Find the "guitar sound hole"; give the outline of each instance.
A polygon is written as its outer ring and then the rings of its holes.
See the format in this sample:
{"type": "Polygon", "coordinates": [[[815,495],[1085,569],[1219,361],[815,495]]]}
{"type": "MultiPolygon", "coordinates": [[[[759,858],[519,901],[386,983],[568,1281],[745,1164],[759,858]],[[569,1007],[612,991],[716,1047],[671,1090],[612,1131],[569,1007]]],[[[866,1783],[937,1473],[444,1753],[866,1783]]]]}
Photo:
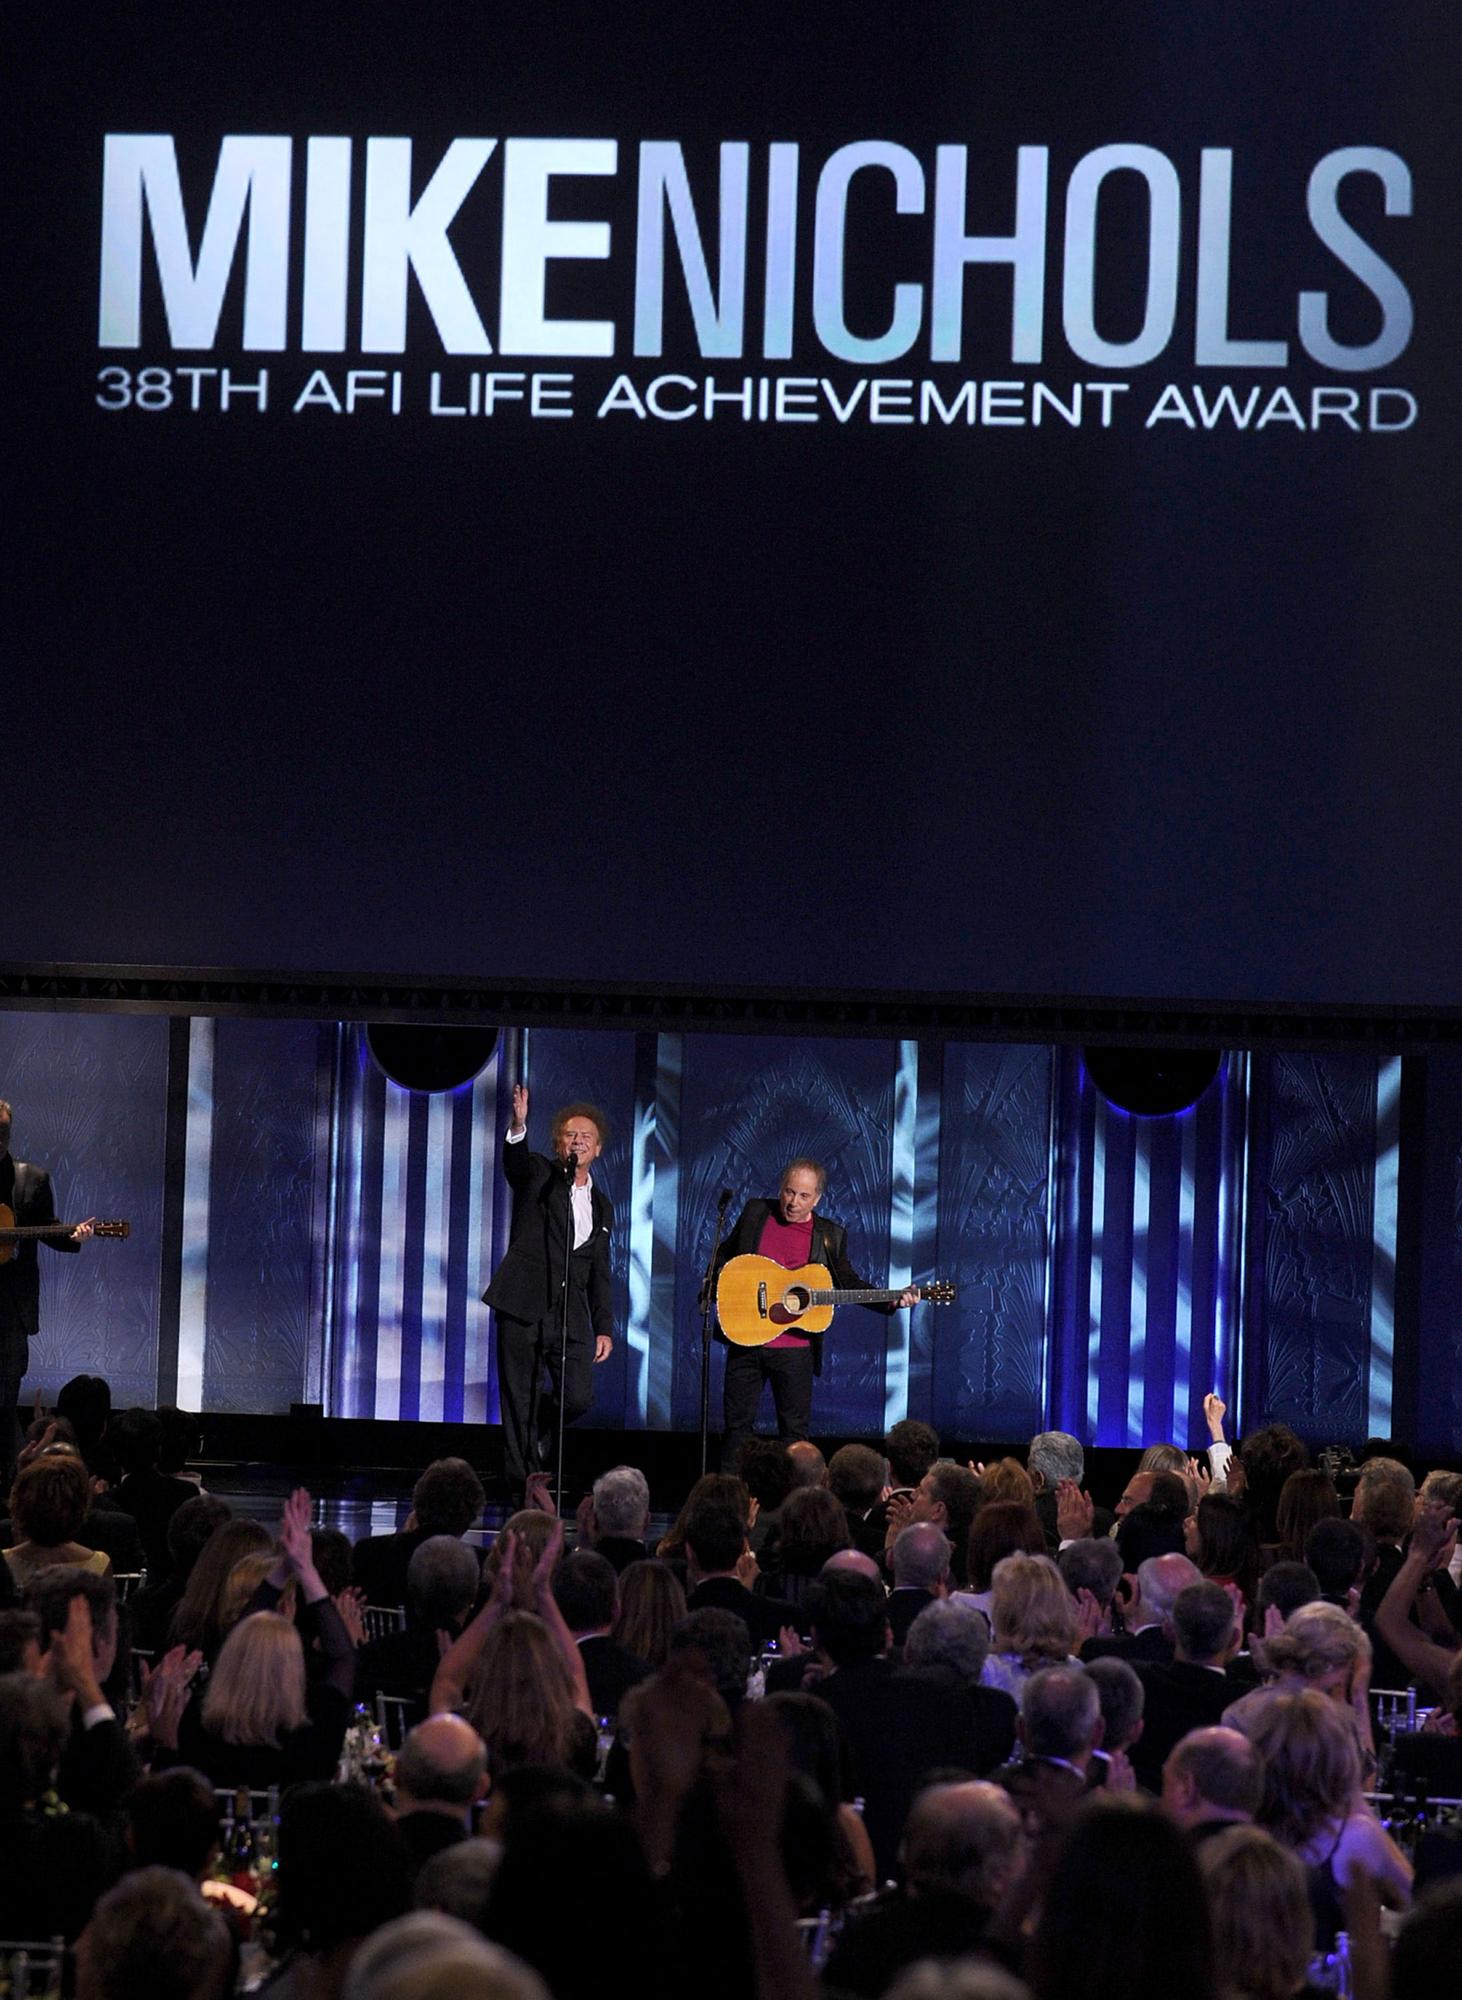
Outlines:
{"type": "Polygon", "coordinates": [[[783,1294],[783,1304],[786,1311],[792,1317],[800,1317],[809,1307],[809,1294],[804,1288],[792,1287],[783,1294]]]}

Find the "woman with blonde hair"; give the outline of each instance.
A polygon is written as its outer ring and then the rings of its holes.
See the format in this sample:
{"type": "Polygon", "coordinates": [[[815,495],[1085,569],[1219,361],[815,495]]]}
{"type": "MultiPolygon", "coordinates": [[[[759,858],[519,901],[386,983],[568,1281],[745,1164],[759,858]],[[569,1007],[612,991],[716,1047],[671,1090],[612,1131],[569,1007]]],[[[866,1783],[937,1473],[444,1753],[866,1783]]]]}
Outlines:
{"type": "Polygon", "coordinates": [[[986,1507],[993,1504],[1011,1503],[1033,1508],[1035,1503],[1035,1488],[1029,1473],[1014,1457],[1006,1456],[979,1470],[980,1494],[976,1515],[986,1507]]]}
{"type": "Polygon", "coordinates": [[[1326,1949],[1343,1924],[1344,1889],[1364,1875],[1375,1877],[1384,1901],[1398,1907],[1409,1901],[1412,1879],[1411,1865],[1363,1801],[1360,1764],[1355,1732],[1342,1708],[1311,1687],[1299,1693],[1279,1694],[1255,1711],[1245,1730],[1264,1761],[1264,1792],[1256,1821],[1307,1868],[1319,1948],[1326,1949]]]}
{"type": "Polygon", "coordinates": [[[1368,1694],[1372,1656],[1370,1642],[1362,1628],[1338,1607],[1317,1600],[1298,1609],[1277,1634],[1253,1643],[1254,1661],[1273,1679],[1242,1697],[1223,1712],[1223,1722],[1252,1736],[1251,1721],[1273,1699],[1311,1689],[1327,1697],[1350,1716],[1365,1777],[1374,1763],[1373,1732],[1368,1694]]]}
{"type": "Polygon", "coordinates": [[[671,1629],[686,1613],[685,1593],[680,1582],[662,1561],[645,1560],[629,1564],[619,1577],[618,1607],[610,1635],[618,1644],[655,1669],[662,1667],[668,1658],[671,1629]]]}
{"type": "Polygon", "coordinates": [[[90,1506],[90,1482],[82,1459],[72,1451],[50,1450],[19,1471],[10,1493],[10,1514],[17,1542],[3,1552],[17,1588],[22,1590],[38,1569],[54,1565],[80,1568],[106,1575],[112,1567],[107,1553],[84,1546],[77,1538],[90,1506]]]}
{"type": "Polygon", "coordinates": [[[1223,1968],[1227,1990],[1245,2000],[1288,2000],[1305,1986],[1316,1931],[1305,1869],[1296,1857],[1258,1827],[1236,1824],[1203,1842],[1196,1851],[1212,1918],[1217,1963],[1223,1968]]]}
{"type": "Polygon", "coordinates": [[[286,1502],[277,1558],[254,1595],[278,1602],[292,1580],[301,1598],[300,1629],[269,1607],[244,1616],[224,1640],[202,1701],[193,1700],[183,1714],[176,1744],[177,1760],[201,1770],[215,1785],[265,1787],[334,1776],[350,1714],[355,1664],[355,1649],[314,1563],[310,1534],[311,1497],[301,1488],[286,1502]],[[307,1682],[302,1633],[319,1644],[319,1671],[307,1682]]]}
{"type": "Polygon", "coordinates": [[[248,1555],[272,1548],[272,1540],[265,1526],[251,1519],[226,1520],[214,1529],[194,1563],[185,1592],[173,1612],[166,1641],[170,1647],[180,1644],[201,1651],[211,1663],[226,1636],[221,1614],[228,1581],[235,1564],[248,1555]]]}
{"type": "Polygon", "coordinates": [[[1073,1662],[1080,1634],[1075,1604],[1056,1565],[1049,1556],[1013,1552],[993,1566],[991,1605],[992,1647],[982,1675],[984,1685],[1001,1689],[1018,1699],[1025,1680],[1045,1666],[1073,1662]]]}
{"type": "MultiPolygon", "coordinates": [[[[273,1567],[275,1555],[267,1548],[245,1556],[233,1565],[225,1582],[218,1609],[218,1622],[221,1635],[225,1638],[238,1622],[273,1567]]],[[[295,1592],[292,1581],[286,1588],[278,1608],[281,1616],[293,1618],[295,1606],[295,1592]]]]}

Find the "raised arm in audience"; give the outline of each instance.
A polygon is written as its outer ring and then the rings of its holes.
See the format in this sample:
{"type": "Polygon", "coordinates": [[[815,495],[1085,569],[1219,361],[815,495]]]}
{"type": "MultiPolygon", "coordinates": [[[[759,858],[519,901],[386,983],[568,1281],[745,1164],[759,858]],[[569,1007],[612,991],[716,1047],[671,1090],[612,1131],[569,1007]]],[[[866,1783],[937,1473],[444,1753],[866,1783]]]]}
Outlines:
{"type": "Polygon", "coordinates": [[[1456,1656],[1456,1648],[1449,1649],[1426,1637],[1411,1623],[1410,1613],[1424,1579],[1437,1564],[1445,1546],[1457,1530],[1457,1521],[1444,1510],[1425,1508],[1417,1516],[1407,1554],[1378,1608],[1375,1623],[1378,1632],[1407,1669],[1433,1693],[1442,1694],[1456,1656]]]}

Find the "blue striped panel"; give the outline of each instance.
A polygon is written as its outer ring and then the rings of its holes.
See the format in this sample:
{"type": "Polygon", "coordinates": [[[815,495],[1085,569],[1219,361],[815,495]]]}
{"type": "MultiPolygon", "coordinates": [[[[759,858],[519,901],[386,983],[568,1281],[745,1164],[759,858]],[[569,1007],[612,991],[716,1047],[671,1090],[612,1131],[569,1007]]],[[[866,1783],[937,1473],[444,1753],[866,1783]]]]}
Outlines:
{"type": "Polygon", "coordinates": [[[213,1018],[195,1018],[189,1022],[187,1103],[184,1174],[184,1209],[179,1302],[178,1370],[175,1401],[179,1408],[196,1412],[203,1407],[208,1307],[208,1264],[214,1095],[214,1060],[217,1024],[213,1018]]]}
{"type": "MultiPolygon", "coordinates": [[[[903,1288],[913,1280],[915,1174],[919,1092],[919,1043],[911,1040],[898,1043],[895,1084],[890,1202],[890,1244],[887,1286],[903,1288]]],[[[902,1310],[890,1316],[885,1341],[884,1370],[884,1426],[889,1429],[908,1414],[910,1310],[902,1310]]]]}
{"type": "Polygon", "coordinates": [[[1368,1400],[1368,1426],[1370,1436],[1390,1436],[1392,1428],[1395,1350],[1395,1287],[1397,1247],[1402,1059],[1398,1056],[1381,1063],[1377,1080],[1376,1125],[1376,1159],[1373,1200],[1373,1262],[1371,1283],[1368,1400]]]}

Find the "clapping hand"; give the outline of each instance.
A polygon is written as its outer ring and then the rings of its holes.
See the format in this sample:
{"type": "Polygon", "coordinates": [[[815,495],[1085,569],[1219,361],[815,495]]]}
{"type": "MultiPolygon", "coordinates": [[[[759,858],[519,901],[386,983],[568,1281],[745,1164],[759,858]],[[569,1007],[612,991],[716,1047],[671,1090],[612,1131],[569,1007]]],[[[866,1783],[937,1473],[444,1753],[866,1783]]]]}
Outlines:
{"type": "Polygon", "coordinates": [[[540,1511],[556,1519],[558,1515],[558,1508],[551,1491],[551,1480],[548,1472],[539,1471],[528,1474],[525,1484],[525,1509],[540,1511]]]}
{"type": "Polygon", "coordinates": [[[83,1709],[99,1705],[104,1699],[96,1675],[93,1622],[87,1598],[79,1595],[71,1599],[65,1627],[52,1635],[45,1662],[49,1678],[62,1695],[75,1697],[83,1709]]]}
{"type": "Polygon", "coordinates": [[[188,1652],[180,1645],[173,1648],[153,1667],[142,1665],[140,1710],[147,1732],[155,1742],[170,1750],[177,1750],[180,1719],[191,1693],[191,1684],[202,1661],[202,1652],[188,1652]]]}
{"type": "Polygon", "coordinates": [[[299,1576],[306,1567],[313,1567],[313,1546],[311,1536],[312,1501],[307,1489],[296,1488],[285,1502],[278,1540],[279,1549],[292,1573],[299,1576]]]}
{"type": "Polygon", "coordinates": [[[366,1637],[364,1610],[366,1600],[364,1591],[359,1586],[350,1586],[334,1597],[333,1601],[353,1645],[358,1648],[365,1643],[366,1637]]]}
{"type": "Polygon", "coordinates": [[[553,1529],[548,1541],[532,1570],[532,1591],[535,1602],[540,1603],[552,1594],[553,1575],[563,1551],[565,1535],[563,1520],[555,1518],[553,1529]]]}
{"type": "Polygon", "coordinates": [[[1089,1493],[1082,1490],[1073,1478],[1061,1478],[1056,1486],[1056,1514],[1058,1534],[1061,1541],[1085,1539],[1091,1535],[1094,1518],[1094,1504],[1089,1493]]]}
{"type": "Polygon", "coordinates": [[[1078,1627],[1082,1642],[1096,1637],[1109,1629],[1109,1621],[1107,1612],[1092,1592],[1084,1587],[1077,1591],[1075,1601],[1078,1627]]]}

